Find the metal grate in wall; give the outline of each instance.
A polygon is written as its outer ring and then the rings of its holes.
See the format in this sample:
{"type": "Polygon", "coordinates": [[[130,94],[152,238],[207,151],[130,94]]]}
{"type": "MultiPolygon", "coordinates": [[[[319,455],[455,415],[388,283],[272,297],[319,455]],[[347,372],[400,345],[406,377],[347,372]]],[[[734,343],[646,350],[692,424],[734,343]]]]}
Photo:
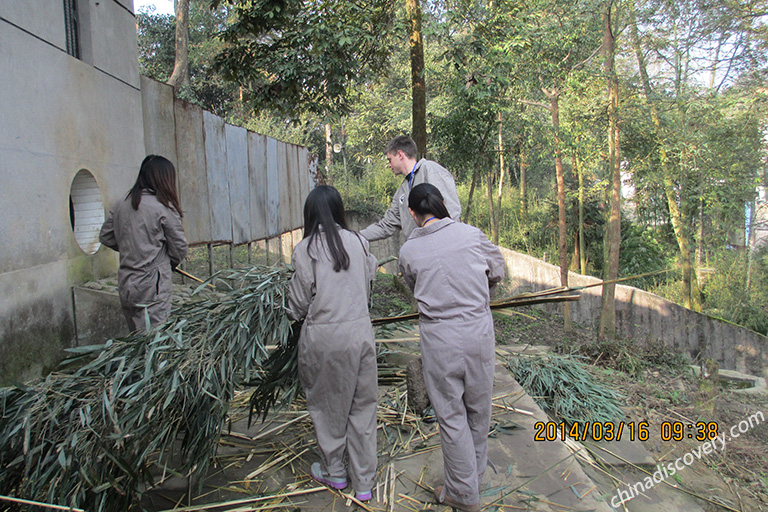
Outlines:
{"type": "Polygon", "coordinates": [[[93,175],[87,169],[81,169],[76,175],[72,183],[70,193],[70,212],[73,231],[76,240],[81,249],[88,254],[94,254],[100,246],[98,238],[101,227],[105,219],[105,211],[99,187],[93,175]]]}
{"type": "Polygon", "coordinates": [[[77,4],[78,0],[64,0],[64,12],[66,39],[67,53],[77,58],[81,58],[80,45],[79,22],[78,17],[77,4]]]}

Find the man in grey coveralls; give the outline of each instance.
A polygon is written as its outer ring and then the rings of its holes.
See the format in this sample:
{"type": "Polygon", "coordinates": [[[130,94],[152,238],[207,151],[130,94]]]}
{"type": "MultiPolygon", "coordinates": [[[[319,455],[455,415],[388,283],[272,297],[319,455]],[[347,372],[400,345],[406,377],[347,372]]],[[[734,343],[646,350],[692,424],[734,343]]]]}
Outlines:
{"type": "Polygon", "coordinates": [[[385,148],[385,152],[390,168],[395,175],[403,175],[405,179],[396,192],[389,208],[381,220],[363,229],[359,233],[369,241],[384,239],[394,234],[399,227],[406,241],[416,225],[408,210],[408,195],[413,187],[421,183],[430,183],[438,188],[443,196],[446,207],[451,218],[456,221],[460,221],[461,207],[457,194],[455,181],[449,171],[434,161],[423,159],[417,161],[418,151],[416,144],[411,138],[405,135],[401,135],[392,139],[385,148]]]}

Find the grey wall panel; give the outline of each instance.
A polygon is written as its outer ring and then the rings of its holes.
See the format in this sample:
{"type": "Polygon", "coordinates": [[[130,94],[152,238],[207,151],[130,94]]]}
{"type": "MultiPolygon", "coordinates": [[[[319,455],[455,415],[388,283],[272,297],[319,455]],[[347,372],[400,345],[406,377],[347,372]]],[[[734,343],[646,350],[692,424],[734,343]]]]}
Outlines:
{"type": "Polygon", "coordinates": [[[279,185],[279,193],[280,203],[279,207],[280,215],[280,228],[281,232],[286,232],[291,230],[292,226],[292,210],[291,203],[292,181],[289,169],[288,159],[289,155],[289,144],[282,142],[278,142],[278,149],[277,153],[278,159],[279,185]]]}
{"type": "Polygon", "coordinates": [[[205,150],[211,221],[211,242],[227,242],[232,240],[232,228],[227,167],[226,142],[223,119],[204,110],[203,117],[203,123],[205,142],[205,150]]]}
{"type": "Polygon", "coordinates": [[[287,148],[290,180],[291,188],[291,224],[290,229],[295,229],[302,225],[302,210],[305,197],[302,193],[302,188],[301,183],[303,178],[302,173],[302,169],[299,158],[299,146],[292,144],[287,144],[287,148]]]}
{"type": "MultiPolygon", "coordinates": [[[[0,21],[0,89],[2,93],[0,123],[0,175],[3,185],[0,195],[4,216],[0,231],[0,272],[18,270],[56,261],[86,256],[78,245],[70,223],[69,199],[71,182],[80,169],[87,169],[94,177],[100,190],[105,211],[126,194],[135,181],[144,152],[140,90],[133,89],[4,21],[0,21]]],[[[110,250],[100,249],[97,257],[110,250]]]]}
{"type": "Polygon", "coordinates": [[[142,76],[141,81],[143,119],[144,127],[144,143],[146,154],[156,154],[167,158],[177,165],[174,110],[174,91],[172,87],[158,81],[142,76]]]}
{"type": "Polygon", "coordinates": [[[309,192],[316,186],[317,181],[319,160],[317,154],[309,154],[308,150],[304,148],[307,153],[307,168],[308,180],[309,192]]]}
{"type": "Polygon", "coordinates": [[[297,146],[298,152],[299,175],[301,200],[302,206],[310,190],[309,185],[309,155],[307,147],[297,146]]]}
{"type": "Polygon", "coordinates": [[[267,216],[269,236],[275,236],[281,233],[280,208],[280,178],[278,160],[278,141],[268,136],[266,141],[267,155],[267,159],[266,163],[267,169],[267,216]]]}
{"type": "Polygon", "coordinates": [[[176,134],[177,155],[178,163],[177,167],[180,199],[184,213],[183,221],[188,241],[193,244],[206,242],[211,240],[211,222],[205,150],[205,139],[203,131],[203,112],[201,108],[181,100],[176,100],[174,111],[176,134]]]}
{"type": "Polygon", "coordinates": [[[248,153],[248,131],[244,128],[226,124],[225,128],[228,182],[229,186],[230,207],[232,218],[232,240],[234,244],[242,244],[250,241],[250,195],[248,153]]]}
{"type": "Polygon", "coordinates": [[[25,2],[17,1],[0,1],[0,16],[26,31],[58,48],[66,51],[66,41],[64,17],[64,3],[60,0],[36,0],[33,6],[25,2]]]}
{"type": "Polygon", "coordinates": [[[132,13],[113,1],[108,2],[91,0],[90,2],[80,2],[78,6],[80,11],[82,58],[99,69],[137,88],[141,86],[137,55],[137,40],[136,21],[132,13]]]}
{"type": "Polygon", "coordinates": [[[257,240],[265,238],[269,235],[267,209],[267,137],[253,132],[248,132],[248,152],[250,211],[250,240],[257,240]]]}

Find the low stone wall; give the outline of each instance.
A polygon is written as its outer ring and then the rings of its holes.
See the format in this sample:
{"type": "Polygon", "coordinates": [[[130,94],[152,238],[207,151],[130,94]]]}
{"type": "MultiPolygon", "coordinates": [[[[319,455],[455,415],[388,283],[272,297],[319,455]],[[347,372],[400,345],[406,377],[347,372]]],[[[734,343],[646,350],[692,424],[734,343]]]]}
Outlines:
{"type": "MultiPolygon", "coordinates": [[[[700,357],[713,358],[723,368],[761,376],[768,376],[768,338],[748,329],[685,308],[651,293],[630,286],[616,285],[616,326],[618,335],[638,342],[659,341],[689,356],[694,360],[700,357]]],[[[542,290],[559,286],[560,267],[520,253],[502,248],[507,265],[508,287],[513,294],[542,290]]],[[[599,325],[602,287],[595,286],[580,291],[581,300],[570,303],[573,321],[597,331],[599,325]]],[[[569,272],[569,286],[573,288],[599,283],[600,279],[569,272]]],[[[543,306],[549,309],[562,311],[562,304],[543,306]]]]}
{"type": "MultiPolygon", "coordinates": [[[[402,234],[399,230],[392,236],[382,240],[375,241],[370,243],[370,250],[379,260],[389,256],[398,256],[400,248],[405,241],[402,234]]],[[[353,211],[346,212],[349,228],[355,231],[359,231],[371,224],[379,220],[380,216],[371,214],[367,215],[363,215],[353,211]]],[[[385,264],[382,268],[385,272],[393,274],[399,273],[399,268],[396,260],[385,264]]]]}

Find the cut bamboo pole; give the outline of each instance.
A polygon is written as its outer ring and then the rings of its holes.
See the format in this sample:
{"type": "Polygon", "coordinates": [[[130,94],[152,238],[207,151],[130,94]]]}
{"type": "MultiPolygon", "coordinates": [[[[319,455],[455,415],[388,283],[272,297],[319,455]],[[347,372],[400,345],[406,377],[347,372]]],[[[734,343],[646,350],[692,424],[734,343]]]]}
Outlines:
{"type": "Polygon", "coordinates": [[[228,507],[252,503],[267,501],[273,499],[282,499],[314,493],[329,489],[323,486],[286,493],[282,493],[273,495],[247,498],[238,500],[208,504],[203,504],[167,509],[161,512],[185,512],[209,510],[217,508],[228,507]]]}
{"type": "Polygon", "coordinates": [[[32,505],[46,508],[56,510],[62,510],[74,512],[85,512],[85,510],[73,507],[50,504],[29,500],[0,495],[0,500],[21,504],[32,505]]]}

